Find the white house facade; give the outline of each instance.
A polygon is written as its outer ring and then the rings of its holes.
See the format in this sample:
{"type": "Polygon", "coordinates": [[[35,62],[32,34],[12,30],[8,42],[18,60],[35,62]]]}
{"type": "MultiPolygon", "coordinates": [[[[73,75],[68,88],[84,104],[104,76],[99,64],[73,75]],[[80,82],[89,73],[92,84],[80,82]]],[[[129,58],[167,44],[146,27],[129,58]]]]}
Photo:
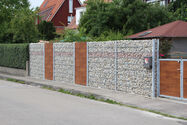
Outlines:
{"type": "Polygon", "coordinates": [[[79,25],[80,19],[86,10],[86,7],[78,7],[80,8],[76,8],[76,25],[79,25]]]}

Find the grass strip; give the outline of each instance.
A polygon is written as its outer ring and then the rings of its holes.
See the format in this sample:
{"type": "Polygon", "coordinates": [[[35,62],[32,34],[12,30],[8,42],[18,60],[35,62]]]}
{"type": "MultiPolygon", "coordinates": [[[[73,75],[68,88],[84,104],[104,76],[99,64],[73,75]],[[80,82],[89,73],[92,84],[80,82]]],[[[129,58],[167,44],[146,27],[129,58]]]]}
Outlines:
{"type": "Polygon", "coordinates": [[[157,111],[153,110],[146,109],[135,106],[124,104],[121,103],[110,99],[100,99],[96,98],[93,94],[88,95],[80,94],[82,93],[75,94],[70,91],[62,89],[56,90],[52,88],[48,87],[42,87],[42,88],[54,91],[57,91],[62,93],[76,96],[80,97],[94,100],[103,102],[111,104],[115,104],[121,106],[129,107],[130,108],[137,109],[143,111],[145,111],[161,115],[166,117],[179,119],[183,120],[187,120],[187,118],[174,116],[175,115],[171,115],[157,111]]]}
{"type": "Polygon", "coordinates": [[[23,84],[25,84],[25,82],[23,81],[10,78],[8,78],[5,80],[18,83],[23,84]]]}

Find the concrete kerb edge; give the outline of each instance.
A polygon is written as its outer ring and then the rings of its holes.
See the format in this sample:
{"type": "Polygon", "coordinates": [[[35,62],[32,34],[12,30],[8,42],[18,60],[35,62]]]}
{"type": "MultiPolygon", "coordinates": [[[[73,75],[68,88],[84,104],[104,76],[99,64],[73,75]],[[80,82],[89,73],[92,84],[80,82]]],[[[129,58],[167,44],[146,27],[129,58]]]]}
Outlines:
{"type": "Polygon", "coordinates": [[[35,82],[33,82],[21,79],[15,78],[5,76],[1,76],[0,74],[0,79],[6,80],[7,79],[13,79],[17,80],[22,81],[25,83],[23,84],[39,87],[43,87],[50,88],[56,91],[60,91],[58,90],[62,89],[69,92],[73,94],[81,94],[87,96],[93,95],[96,99],[102,99],[106,100],[111,98],[106,97],[102,95],[100,95],[93,93],[89,92],[85,92],[73,89],[69,89],[61,87],[59,87],[51,85],[44,84],[35,82]]]}
{"type": "Polygon", "coordinates": [[[40,83],[28,81],[22,79],[14,78],[5,76],[1,76],[0,74],[0,79],[1,79],[5,80],[11,78],[9,79],[13,79],[17,80],[22,81],[27,85],[35,86],[37,87],[41,87],[41,88],[43,87],[50,88],[56,91],[60,91],[58,90],[62,89],[69,92],[73,94],[81,94],[85,96],[88,96],[93,95],[96,99],[100,100],[101,99],[106,100],[108,99],[119,102],[119,103],[127,105],[137,106],[138,105],[134,105],[122,102],[113,98],[108,97],[106,96],[100,95],[93,93],[89,92],[85,92],[73,89],[69,89],[61,87],[54,86],[52,85],[48,85],[40,83]]]}
{"type": "Polygon", "coordinates": [[[101,100],[101,99],[104,100],[110,99],[111,100],[118,102],[122,104],[136,106],[138,105],[134,105],[122,102],[113,98],[97,94],[89,92],[85,92],[73,89],[69,89],[61,87],[59,87],[51,85],[44,84],[35,82],[33,82],[21,79],[11,77],[3,76],[0,75],[0,79],[1,79],[5,80],[10,78],[11,79],[20,80],[18,81],[22,81],[25,83],[23,84],[34,86],[43,88],[42,87],[50,88],[56,91],[60,91],[58,90],[62,89],[76,95],[77,94],[81,94],[85,96],[91,96],[91,95],[95,97],[96,99],[101,100]]]}

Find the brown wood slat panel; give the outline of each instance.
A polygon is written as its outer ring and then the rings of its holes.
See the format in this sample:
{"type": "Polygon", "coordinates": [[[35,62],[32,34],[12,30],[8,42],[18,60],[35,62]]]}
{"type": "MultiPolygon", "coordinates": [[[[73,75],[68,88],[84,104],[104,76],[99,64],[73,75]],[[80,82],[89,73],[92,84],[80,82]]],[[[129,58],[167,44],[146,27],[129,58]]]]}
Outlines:
{"type": "Polygon", "coordinates": [[[46,43],[45,46],[45,79],[49,80],[53,80],[53,44],[51,43],[46,43]]]}
{"type": "Polygon", "coordinates": [[[184,61],[183,65],[184,64],[183,77],[184,78],[183,81],[184,89],[183,90],[184,94],[184,98],[187,98],[187,61],[184,61]]]}
{"type": "Polygon", "coordinates": [[[179,63],[176,61],[160,61],[160,94],[163,95],[178,97],[180,97],[180,70],[177,69],[180,69],[180,63],[179,63]]]}
{"type": "Polygon", "coordinates": [[[87,81],[87,43],[85,42],[78,42],[80,43],[75,43],[75,83],[78,84],[82,85],[86,85],[87,81]]]}

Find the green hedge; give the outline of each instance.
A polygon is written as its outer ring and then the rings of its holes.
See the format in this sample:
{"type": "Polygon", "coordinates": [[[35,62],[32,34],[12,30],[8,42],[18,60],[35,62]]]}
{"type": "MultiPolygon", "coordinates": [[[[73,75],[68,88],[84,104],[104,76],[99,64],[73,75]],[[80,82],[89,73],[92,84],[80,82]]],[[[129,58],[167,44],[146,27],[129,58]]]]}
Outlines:
{"type": "Polygon", "coordinates": [[[26,69],[26,61],[30,60],[29,59],[29,44],[0,44],[0,66],[9,67],[11,68],[26,69]]]}

